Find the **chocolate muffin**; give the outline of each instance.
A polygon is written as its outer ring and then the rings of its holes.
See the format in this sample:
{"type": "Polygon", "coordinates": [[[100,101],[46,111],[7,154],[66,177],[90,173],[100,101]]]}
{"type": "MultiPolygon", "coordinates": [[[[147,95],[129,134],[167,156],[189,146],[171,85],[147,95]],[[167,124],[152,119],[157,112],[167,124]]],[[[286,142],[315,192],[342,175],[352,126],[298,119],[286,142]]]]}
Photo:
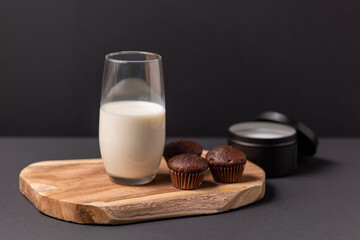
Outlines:
{"type": "Polygon", "coordinates": [[[188,190],[198,188],[201,184],[203,180],[205,172],[208,168],[208,164],[206,160],[200,156],[196,154],[181,154],[173,157],[168,160],[168,164],[171,180],[175,188],[188,190]]]}
{"type": "Polygon", "coordinates": [[[247,158],[245,154],[240,150],[232,146],[225,145],[227,146],[219,146],[214,148],[206,154],[206,161],[208,162],[210,170],[215,181],[222,183],[231,183],[240,181],[241,177],[243,173],[247,158]]]}
{"type": "Polygon", "coordinates": [[[165,146],[163,155],[166,161],[167,161],[171,158],[177,155],[184,154],[196,154],[200,156],[202,153],[202,146],[196,142],[188,140],[177,140],[179,141],[174,141],[167,144],[165,146]]]}

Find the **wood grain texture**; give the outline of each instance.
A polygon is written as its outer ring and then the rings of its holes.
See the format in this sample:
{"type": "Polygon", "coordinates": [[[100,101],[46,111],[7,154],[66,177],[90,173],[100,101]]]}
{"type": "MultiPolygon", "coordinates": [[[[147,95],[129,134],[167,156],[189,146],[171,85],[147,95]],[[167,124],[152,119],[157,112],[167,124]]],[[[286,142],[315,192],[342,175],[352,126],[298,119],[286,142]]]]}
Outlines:
{"type": "Polygon", "coordinates": [[[92,224],[122,224],[157,219],[194,215],[218,213],[243,206],[261,199],[265,192],[265,173],[260,167],[248,161],[245,168],[241,183],[221,184],[213,181],[210,171],[206,173],[204,181],[201,187],[195,190],[176,190],[172,185],[166,164],[163,158],[156,178],[150,184],[138,186],[126,186],[113,183],[107,175],[103,166],[101,159],[84,159],[82,160],[66,160],[44,161],[31,164],[22,170],[19,177],[19,186],[21,191],[39,211],[56,218],[77,223],[92,224]]]}

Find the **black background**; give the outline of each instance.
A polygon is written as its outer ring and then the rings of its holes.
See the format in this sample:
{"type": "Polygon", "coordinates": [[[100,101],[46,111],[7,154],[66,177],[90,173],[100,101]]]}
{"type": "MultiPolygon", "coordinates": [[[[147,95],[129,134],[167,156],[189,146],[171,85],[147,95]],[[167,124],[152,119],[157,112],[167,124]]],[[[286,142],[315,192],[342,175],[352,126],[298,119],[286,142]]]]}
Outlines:
{"type": "Polygon", "coordinates": [[[225,136],[229,124],[250,119],[259,112],[265,110],[278,110],[309,124],[321,136],[360,136],[360,107],[360,1],[311,0],[303,1],[286,0],[232,1],[207,1],[109,0],[0,0],[0,135],[77,136],[97,135],[100,90],[105,53],[122,50],[146,50],[163,55],[167,111],[167,133],[171,136],[225,136]]]}

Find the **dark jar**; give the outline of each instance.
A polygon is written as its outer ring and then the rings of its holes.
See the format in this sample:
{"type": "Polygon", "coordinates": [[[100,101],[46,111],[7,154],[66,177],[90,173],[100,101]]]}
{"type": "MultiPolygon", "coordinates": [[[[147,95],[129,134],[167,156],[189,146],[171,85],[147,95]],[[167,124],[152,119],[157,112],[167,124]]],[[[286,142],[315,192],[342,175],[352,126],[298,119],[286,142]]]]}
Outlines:
{"type": "Polygon", "coordinates": [[[296,128],[282,124],[262,121],[255,121],[253,122],[243,122],[232,125],[228,130],[228,144],[238,148],[244,152],[247,156],[248,160],[262,167],[266,173],[267,177],[278,177],[287,175],[291,173],[296,169],[297,163],[297,143],[296,128]]]}

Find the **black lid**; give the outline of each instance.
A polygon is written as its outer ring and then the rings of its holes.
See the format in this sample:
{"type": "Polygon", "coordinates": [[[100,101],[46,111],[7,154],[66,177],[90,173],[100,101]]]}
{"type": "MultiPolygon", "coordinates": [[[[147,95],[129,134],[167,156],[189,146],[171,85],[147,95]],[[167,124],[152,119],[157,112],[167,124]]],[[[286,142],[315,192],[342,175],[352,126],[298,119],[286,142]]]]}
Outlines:
{"type": "Polygon", "coordinates": [[[317,149],[318,143],[318,139],[316,135],[309,127],[302,123],[281,113],[271,111],[261,112],[258,116],[257,114],[256,120],[263,121],[267,121],[285,124],[293,127],[297,130],[298,142],[298,153],[303,156],[311,156],[315,154],[317,149]]]}

